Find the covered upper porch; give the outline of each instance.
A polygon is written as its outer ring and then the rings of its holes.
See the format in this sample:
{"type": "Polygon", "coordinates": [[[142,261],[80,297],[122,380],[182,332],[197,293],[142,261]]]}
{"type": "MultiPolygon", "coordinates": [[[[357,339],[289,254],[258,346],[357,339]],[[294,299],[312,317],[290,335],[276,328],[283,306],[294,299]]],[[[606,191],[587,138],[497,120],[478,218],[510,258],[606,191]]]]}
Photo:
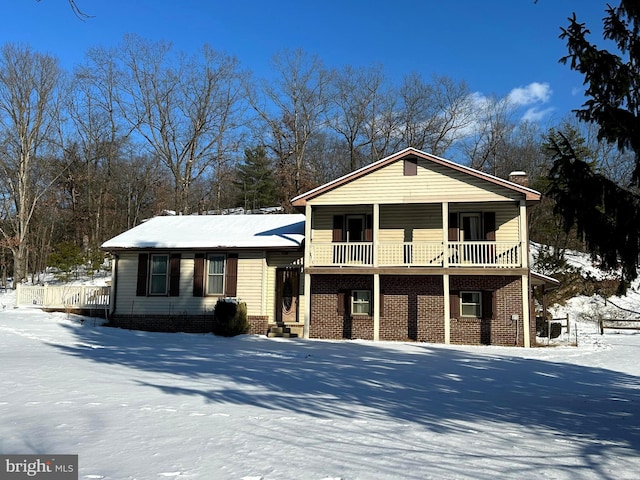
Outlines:
{"type": "Polygon", "coordinates": [[[527,250],[526,222],[520,217],[526,214],[526,204],[513,202],[496,202],[391,204],[308,206],[306,264],[310,267],[430,267],[527,268],[527,250]]]}

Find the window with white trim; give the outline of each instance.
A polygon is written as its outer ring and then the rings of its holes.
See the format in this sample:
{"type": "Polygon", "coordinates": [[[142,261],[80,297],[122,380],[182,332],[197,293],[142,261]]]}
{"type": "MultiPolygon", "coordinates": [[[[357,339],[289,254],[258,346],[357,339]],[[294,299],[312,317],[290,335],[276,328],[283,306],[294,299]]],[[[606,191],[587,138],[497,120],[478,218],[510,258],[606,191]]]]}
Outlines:
{"type": "Polygon", "coordinates": [[[470,317],[482,318],[482,293],[479,291],[461,291],[460,294],[460,310],[461,316],[470,317]]]}
{"type": "Polygon", "coordinates": [[[225,255],[215,254],[208,254],[208,266],[206,284],[206,295],[222,295],[224,292],[224,277],[225,255]]]}
{"type": "Polygon", "coordinates": [[[149,295],[166,295],[167,291],[169,267],[169,255],[165,254],[159,255],[160,254],[151,255],[150,266],[150,270],[149,295]]]}
{"type": "Polygon", "coordinates": [[[371,300],[371,292],[368,290],[353,290],[351,296],[351,311],[352,315],[370,315],[371,309],[370,310],[371,300]]]}

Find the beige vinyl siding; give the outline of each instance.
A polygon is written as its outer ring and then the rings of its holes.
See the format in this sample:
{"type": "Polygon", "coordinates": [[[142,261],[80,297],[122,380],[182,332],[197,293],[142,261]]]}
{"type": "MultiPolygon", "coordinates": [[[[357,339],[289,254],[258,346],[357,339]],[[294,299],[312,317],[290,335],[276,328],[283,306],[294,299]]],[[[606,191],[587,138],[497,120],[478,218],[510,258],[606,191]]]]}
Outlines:
{"type": "Polygon", "coordinates": [[[496,242],[516,242],[520,240],[519,235],[519,204],[515,202],[501,202],[499,203],[471,203],[462,205],[460,204],[450,205],[450,211],[457,213],[465,213],[486,212],[491,211],[496,213],[496,242]]]}
{"type": "Polygon", "coordinates": [[[380,205],[380,228],[378,236],[380,242],[421,242],[442,241],[442,209],[440,204],[412,204],[408,205],[380,205]]]}
{"type": "Polygon", "coordinates": [[[116,314],[156,314],[160,315],[201,314],[213,311],[218,297],[193,297],[193,264],[194,254],[186,253],[181,254],[180,275],[180,296],[176,297],[160,296],[136,296],[137,273],[138,263],[138,252],[121,254],[118,263],[117,294],[116,314]]]}
{"type": "Polygon", "coordinates": [[[468,202],[516,200],[521,194],[465,173],[423,160],[418,161],[417,176],[405,176],[403,160],[392,163],[310,200],[309,204],[314,205],[379,203],[438,203],[451,200],[468,202]]]}
{"type": "Polygon", "coordinates": [[[352,205],[350,206],[333,206],[329,208],[322,207],[314,210],[312,221],[312,241],[320,243],[328,243],[332,242],[333,220],[334,215],[363,214],[372,214],[372,205],[352,205]]]}
{"type": "MultiPolygon", "coordinates": [[[[120,254],[116,287],[116,314],[156,314],[160,315],[183,314],[191,315],[212,312],[219,297],[215,296],[193,297],[194,253],[181,253],[180,276],[180,296],[175,297],[163,296],[136,296],[137,273],[138,263],[138,252],[120,254]]],[[[265,315],[266,306],[263,285],[267,277],[265,257],[265,252],[244,252],[239,254],[238,269],[237,297],[241,300],[247,302],[248,315],[265,315]]]]}
{"type": "Polygon", "coordinates": [[[239,253],[238,268],[237,298],[247,304],[247,315],[265,315],[263,284],[266,279],[266,265],[264,252],[257,252],[253,253],[239,253]]]}

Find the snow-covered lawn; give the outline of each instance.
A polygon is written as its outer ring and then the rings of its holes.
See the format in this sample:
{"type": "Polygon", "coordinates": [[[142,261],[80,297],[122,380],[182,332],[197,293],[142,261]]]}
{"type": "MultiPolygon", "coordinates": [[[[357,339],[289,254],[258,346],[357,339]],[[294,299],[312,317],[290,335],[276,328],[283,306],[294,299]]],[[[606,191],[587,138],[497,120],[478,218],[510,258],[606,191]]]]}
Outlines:
{"type": "Polygon", "coordinates": [[[9,306],[0,312],[0,453],[79,454],[79,479],[157,479],[166,478],[271,480],[282,479],[441,479],[470,478],[636,479],[640,472],[640,334],[592,336],[580,346],[527,349],[490,347],[460,347],[426,344],[281,340],[249,335],[228,339],[207,335],[146,333],[101,327],[87,319],[82,325],[77,317],[9,306]]]}

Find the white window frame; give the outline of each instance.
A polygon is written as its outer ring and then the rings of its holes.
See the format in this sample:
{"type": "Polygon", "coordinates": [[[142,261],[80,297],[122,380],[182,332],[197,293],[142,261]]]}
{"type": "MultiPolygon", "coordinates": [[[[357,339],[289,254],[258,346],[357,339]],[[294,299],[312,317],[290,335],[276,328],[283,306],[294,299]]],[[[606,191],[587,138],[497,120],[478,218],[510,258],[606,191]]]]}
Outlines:
{"type": "Polygon", "coordinates": [[[366,316],[371,315],[371,290],[353,290],[351,293],[351,315],[364,315],[366,316]],[[366,306],[366,311],[356,311],[356,309],[361,310],[363,309],[358,307],[366,306]]]}
{"type": "Polygon", "coordinates": [[[483,307],[482,302],[482,291],[460,291],[460,315],[464,317],[477,318],[482,318],[483,307]],[[465,301],[465,296],[477,296],[477,302],[472,299],[469,301],[465,301]],[[475,309],[475,313],[469,315],[468,311],[471,308],[475,309]]]}
{"type": "Polygon", "coordinates": [[[169,254],[153,254],[150,256],[149,269],[149,283],[148,287],[149,295],[158,296],[168,295],[169,266],[169,254]],[[163,272],[154,271],[154,267],[161,264],[153,261],[157,259],[164,259],[164,264],[165,268],[163,272]],[[155,288],[160,286],[161,283],[163,283],[163,288],[155,288]],[[164,282],[160,279],[164,278],[164,282]]]}
{"type": "Polygon", "coordinates": [[[224,295],[225,289],[226,254],[217,253],[212,253],[208,254],[207,253],[205,290],[205,295],[218,296],[224,295]],[[222,259],[222,272],[211,272],[212,262],[215,259],[222,259]],[[222,278],[220,283],[221,287],[220,291],[210,291],[213,277],[218,278],[222,278]]]}

